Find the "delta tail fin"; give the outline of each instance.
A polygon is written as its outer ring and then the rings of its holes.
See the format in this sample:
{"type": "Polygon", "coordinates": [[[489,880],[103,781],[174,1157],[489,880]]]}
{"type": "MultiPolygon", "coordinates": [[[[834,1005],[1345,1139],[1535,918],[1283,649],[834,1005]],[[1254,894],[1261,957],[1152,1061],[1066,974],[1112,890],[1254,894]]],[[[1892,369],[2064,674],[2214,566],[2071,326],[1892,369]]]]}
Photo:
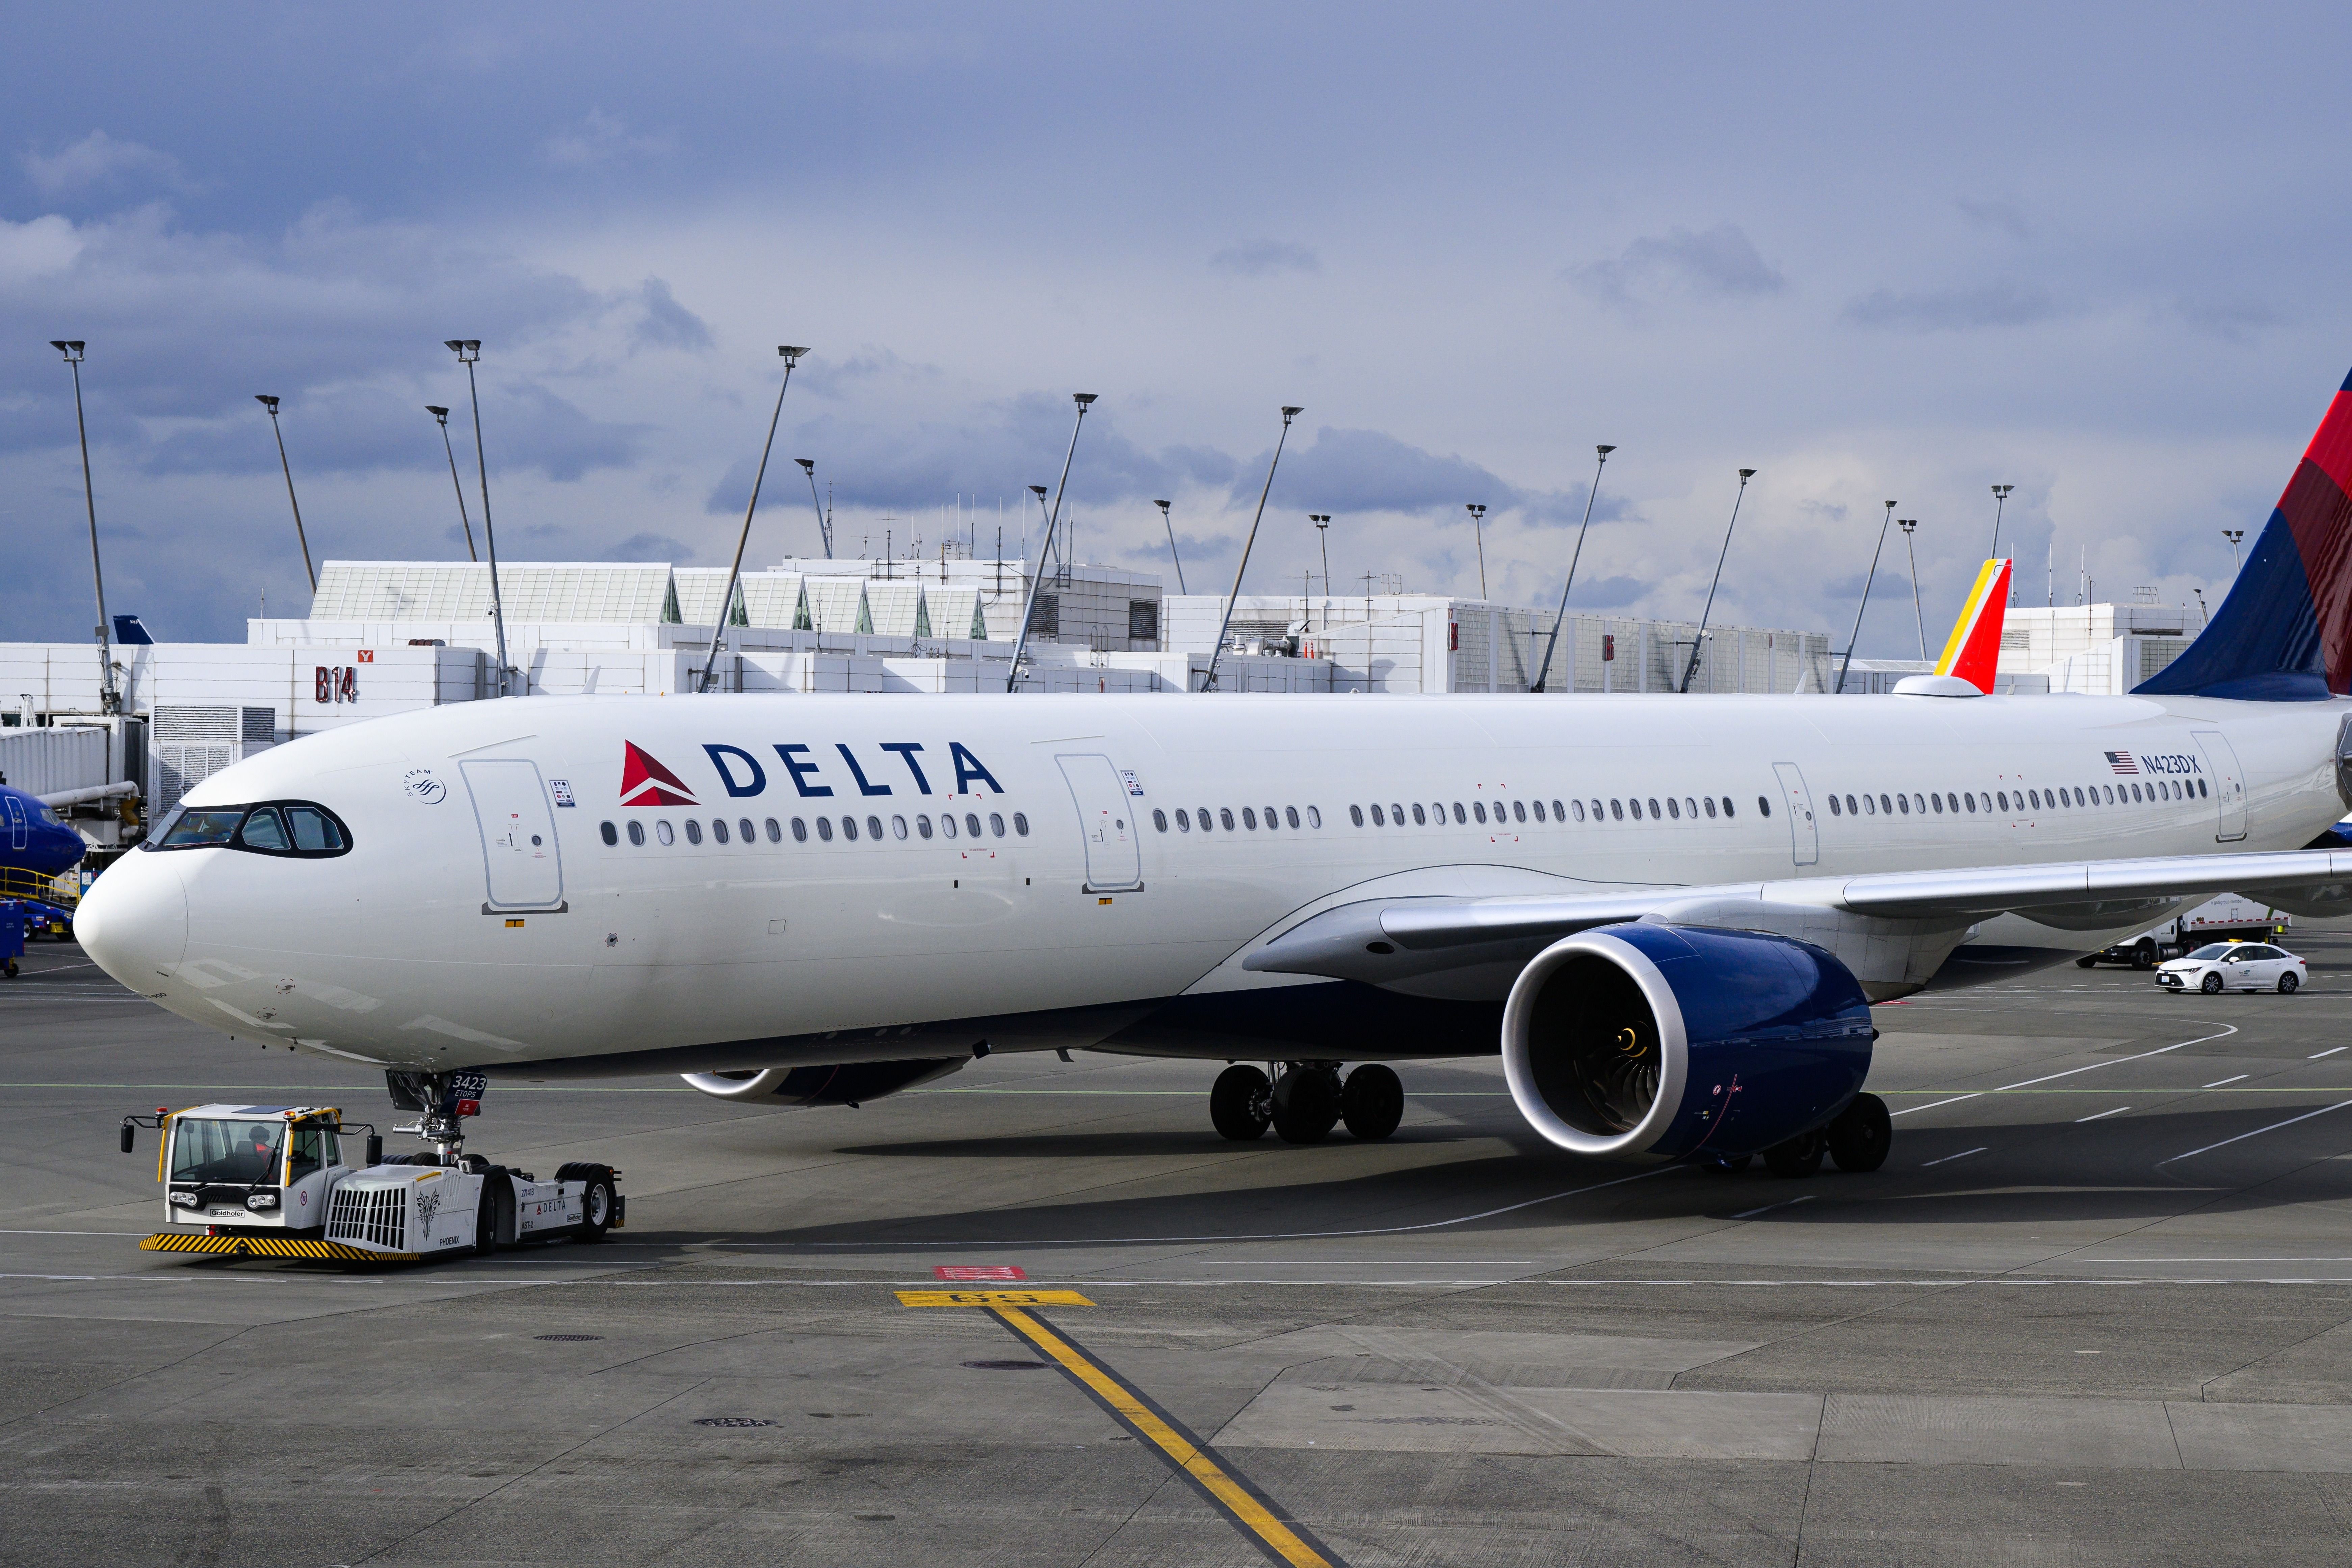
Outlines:
{"type": "Polygon", "coordinates": [[[2138,694],[2197,696],[2268,701],[2320,700],[2352,690],[2352,376],[2340,388],[2224,601],[2198,638],[2175,662],[2136,689],[2138,694]]]}
{"type": "Polygon", "coordinates": [[[2009,559],[1986,560],[1938,659],[1934,674],[1965,679],[1988,695],[1994,688],[2011,565],[2009,559]]]}

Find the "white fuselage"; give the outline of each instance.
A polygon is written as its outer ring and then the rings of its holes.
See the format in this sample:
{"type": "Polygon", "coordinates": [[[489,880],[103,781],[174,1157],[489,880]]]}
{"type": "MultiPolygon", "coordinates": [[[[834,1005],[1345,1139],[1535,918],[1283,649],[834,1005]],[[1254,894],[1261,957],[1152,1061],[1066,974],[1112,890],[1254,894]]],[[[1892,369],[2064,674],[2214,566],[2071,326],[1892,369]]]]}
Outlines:
{"type": "MultiPolygon", "coordinates": [[[[993,1031],[997,1048],[1085,1044],[1167,998],[1310,983],[1241,971],[1238,957],[1308,913],[1361,898],[1601,891],[1927,868],[2300,847],[2343,813],[2330,770],[2344,704],[2071,698],[730,697],[527,699],[434,710],[303,738],[205,780],[190,805],[312,800],[348,824],[350,853],[314,860],[212,848],[134,853],[105,874],[84,906],[85,938],[110,973],[182,1016],[237,1034],[395,1066],[499,1066],[671,1050],[812,1037],[873,1057],[898,1033],[947,1019],[1045,1020],[993,1031]],[[629,743],[684,784],[625,772],[629,743]]],[[[2007,918],[2003,939],[2081,953],[2113,935],[2037,926],[2007,918]]]]}

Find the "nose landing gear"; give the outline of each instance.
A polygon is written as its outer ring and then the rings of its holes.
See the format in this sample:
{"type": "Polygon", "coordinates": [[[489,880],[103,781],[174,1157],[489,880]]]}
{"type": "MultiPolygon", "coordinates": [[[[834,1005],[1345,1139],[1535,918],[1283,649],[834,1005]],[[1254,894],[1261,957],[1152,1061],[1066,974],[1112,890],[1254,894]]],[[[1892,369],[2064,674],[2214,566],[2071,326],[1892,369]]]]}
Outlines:
{"type": "Polygon", "coordinates": [[[1254,1066],[1230,1065],[1216,1079],[1211,1097],[1212,1121],[1222,1137],[1239,1142],[1255,1141],[1270,1127],[1286,1142],[1305,1144],[1319,1142],[1342,1121],[1355,1137],[1369,1141],[1388,1138],[1401,1122],[1404,1103],[1402,1083],[1392,1069],[1379,1064],[1361,1064],[1342,1080],[1338,1062],[1294,1062],[1283,1064],[1275,1079],[1254,1066]]]}

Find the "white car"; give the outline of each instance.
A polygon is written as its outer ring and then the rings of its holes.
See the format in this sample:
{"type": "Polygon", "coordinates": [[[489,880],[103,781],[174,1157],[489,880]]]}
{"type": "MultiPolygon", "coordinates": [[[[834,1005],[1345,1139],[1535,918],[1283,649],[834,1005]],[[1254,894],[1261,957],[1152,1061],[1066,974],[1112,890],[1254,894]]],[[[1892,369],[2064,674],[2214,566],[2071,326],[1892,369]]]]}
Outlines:
{"type": "Polygon", "coordinates": [[[2208,944],[2158,966],[2156,978],[2159,986],[2177,992],[2194,990],[2211,994],[2229,989],[2248,991],[2271,990],[2288,994],[2299,989],[2308,976],[2305,961],[2276,946],[2259,942],[2232,942],[2208,944]]]}

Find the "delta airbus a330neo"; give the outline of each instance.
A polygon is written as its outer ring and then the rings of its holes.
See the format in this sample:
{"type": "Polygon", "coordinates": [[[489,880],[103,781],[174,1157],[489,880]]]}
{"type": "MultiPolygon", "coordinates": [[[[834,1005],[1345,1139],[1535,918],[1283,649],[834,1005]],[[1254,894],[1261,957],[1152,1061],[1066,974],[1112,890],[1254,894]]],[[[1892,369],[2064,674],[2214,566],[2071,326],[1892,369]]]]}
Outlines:
{"type": "Polygon", "coordinates": [[[505,700],[420,711],[307,737],[211,776],[82,902],[77,932],[107,972],[174,1013],[220,1030],[394,1070],[428,1102],[455,1076],[679,1074],[708,1094],[770,1104],[856,1103],[945,1074],[990,1051],[1076,1048],[1238,1063],[1217,1080],[1212,1114],[1227,1137],[1388,1134],[1403,1104],[1391,1060],[1501,1053],[1516,1105],[1544,1139],[1577,1153],[1737,1162],[1760,1151],[1778,1170],[1875,1166],[1890,1141],[1885,1105],[1866,1092],[1874,1001],[2074,957],[2222,889],[2310,915],[2352,910],[2352,853],[2305,848],[2351,805],[2352,390],[2339,393],[2219,614],[2179,660],[2127,698],[1988,696],[2003,579],[1983,579],[1938,674],[1885,697],[703,697],[505,700]]]}

